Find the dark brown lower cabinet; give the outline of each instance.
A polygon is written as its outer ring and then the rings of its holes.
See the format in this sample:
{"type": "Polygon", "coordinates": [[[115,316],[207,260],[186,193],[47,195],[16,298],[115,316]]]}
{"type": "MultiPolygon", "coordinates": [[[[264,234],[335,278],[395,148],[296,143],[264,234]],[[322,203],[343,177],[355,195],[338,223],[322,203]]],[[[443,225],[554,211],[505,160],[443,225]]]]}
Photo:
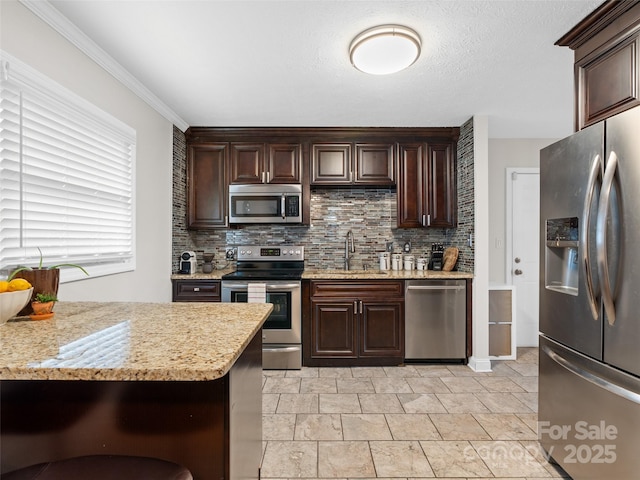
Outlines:
{"type": "Polygon", "coordinates": [[[404,290],[402,281],[312,281],[307,287],[311,296],[303,296],[310,300],[303,316],[303,362],[305,366],[399,365],[404,361],[404,290]]]}

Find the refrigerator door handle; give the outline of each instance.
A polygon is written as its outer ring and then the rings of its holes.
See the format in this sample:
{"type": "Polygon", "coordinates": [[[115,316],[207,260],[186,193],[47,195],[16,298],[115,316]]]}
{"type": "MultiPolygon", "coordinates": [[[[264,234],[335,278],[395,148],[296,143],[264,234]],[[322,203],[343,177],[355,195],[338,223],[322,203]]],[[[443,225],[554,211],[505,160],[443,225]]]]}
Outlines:
{"type": "Polygon", "coordinates": [[[594,158],[590,170],[587,188],[587,192],[583,209],[583,218],[582,223],[584,227],[581,230],[582,264],[584,266],[586,289],[589,304],[593,319],[598,320],[600,315],[599,308],[593,283],[593,273],[591,267],[591,258],[590,237],[589,233],[591,230],[590,220],[591,214],[591,207],[598,179],[602,176],[603,165],[601,156],[598,153],[594,158]]]}
{"type": "Polygon", "coordinates": [[[584,369],[577,365],[544,344],[541,349],[549,358],[562,367],[583,379],[618,396],[626,399],[640,405],[640,394],[613,383],[584,369]]]}
{"type": "Polygon", "coordinates": [[[609,325],[613,326],[616,319],[616,314],[611,287],[607,254],[607,224],[611,191],[617,168],[618,160],[616,153],[612,151],[607,160],[599,203],[596,225],[596,245],[598,272],[601,284],[602,296],[605,311],[609,325]]]}

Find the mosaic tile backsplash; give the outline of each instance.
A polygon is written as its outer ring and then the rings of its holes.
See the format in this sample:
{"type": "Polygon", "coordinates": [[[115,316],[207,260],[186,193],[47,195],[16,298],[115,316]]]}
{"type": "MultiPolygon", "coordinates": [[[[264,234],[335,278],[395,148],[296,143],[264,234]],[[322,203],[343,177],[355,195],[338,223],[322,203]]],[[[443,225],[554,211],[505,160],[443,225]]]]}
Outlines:
{"type": "Polygon", "coordinates": [[[344,267],[345,239],[348,231],[352,230],[355,240],[355,252],[352,256],[351,269],[362,269],[365,264],[371,268],[378,268],[377,253],[385,251],[387,242],[392,242],[394,252],[401,252],[404,244],[411,242],[411,255],[428,258],[432,243],[436,242],[456,246],[460,249],[457,271],[473,272],[473,247],[469,247],[469,239],[473,234],[473,123],[471,119],[460,128],[457,165],[458,187],[458,229],[400,229],[396,227],[396,188],[353,188],[347,189],[311,188],[311,224],[307,226],[277,225],[249,225],[239,228],[202,231],[191,231],[186,229],[186,144],[184,134],[174,126],[173,219],[173,272],[178,270],[180,252],[187,250],[194,250],[201,269],[203,253],[214,253],[217,268],[223,268],[228,265],[225,255],[227,248],[251,244],[278,244],[282,242],[305,246],[305,268],[319,268],[340,269],[344,267]]]}

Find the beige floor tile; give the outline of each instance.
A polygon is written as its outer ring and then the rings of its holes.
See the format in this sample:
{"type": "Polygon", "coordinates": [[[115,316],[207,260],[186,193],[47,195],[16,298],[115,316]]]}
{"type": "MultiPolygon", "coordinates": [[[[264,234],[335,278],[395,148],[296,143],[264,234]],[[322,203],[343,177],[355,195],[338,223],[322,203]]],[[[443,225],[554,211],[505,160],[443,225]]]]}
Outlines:
{"type": "Polygon", "coordinates": [[[486,374],[485,376],[507,376],[509,377],[520,376],[520,374],[509,366],[505,361],[493,361],[492,364],[492,372],[486,374]]]}
{"type": "Polygon", "coordinates": [[[442,365],[415,365],[414,367],[421,377],[434,377],[453,376],[453,374],[446,366],[442,365]]]}
{"type": "Polygon", "coordinates": [[[319,371],[318,367],[303,367],[299,370],[287,370],[284,377],[295,378],[309,378],[318,377],[318,371],[319,371]]]}
{"type": "Polygon", "coordinates": [[[394,440],[440,440],[441,437],[431,420],[428,414],[386,414],[385,416],[392,435],[394,440]]]}
{"type": "Polygon", "coordinates": [[[263,414],[266,413],[275,413],[277,408],[280,395],[278,394],[268,394],[262,393],[262,410],[263,414]]]}
{"type": "Polygon", "coordinates": [[[285,441],[269,441],[266,448],[261,470],[261,478],[317,478],[318,451],[317,442],[285,441]]]}
{"type": "Polygon", "coordinates": [[[375,441],[370,443],[371,453],[377,474],[383,477],[433,477],[434,474],[418,441],[375,441]]]}
{"type": "Polygon", "coordinates": [[[385,370],[381,367],[351,367],[352,377],[364,377],[368,378],[377,377],[387,377],[385,370]]]}
{"type": "Polygon", "coordinates": [[[513,381],[520,386],[527,392],[534,393],[538,392],[538,376],[532,377],[528,377],[518,376],[516,377],[512,377],[513,381]]]}
{"type": "Polygon", "coordinates": [[[474,378],[468,377],[442,377],[442,381],[452,393],[463,393],[484,392],[488,391],[474,378]]]}
{"type": "Polygon", "coordinates": [[[344,378],[350,378],[353,376],[352,373],[351,368],[347,367],[324,367],[319,369],[319,377],[344,378]]]}
{"type": "Polygon", "coordinates": [[[263,370],[263,376],[266,377],[285,377],[287,371],[283,370],[263,370]]]}
{"type": "Polygon", "coordinates": [[[538,376],[538,365],[530,363],[519,363],[515,361],[508,362],[508,366],[523,376],[538,376]]]}
{"type": "Polygon", "coordinates": [[[318,394],[280,394],[280,398],[276,412],[277,413],[318,413],[318,394]]]}
{"type": "Polygon", "coordinates": [[[384,414],[342,414],[342,424],[344,440],[392,440],[392,436],[384,414]]]}
{"type": "Polygon", "coordinates": [[[531,414],[524,413],[520,413],[515,415],[520,418],[532,431],[537,432],[537,424],[538,418],[537,413],[529,413],[531,414]]]}
{"type": "MultiPolygon", "coordinates": [[[[518,383],[514,382],[511,378],[507,377],[502,377],[495,376],[491,377],[480,378],[476,380],[489,392],[497,392],[501,393],[510,392],[523,392],[525,391],[518,383]]],[[[519,377],[522,378],[530,378],[528,377],[519,377]]]]}
{"type": "Polygon", "coordinates": [[[490,476],[491,472],[468,441],[421,441],[420,443],[434,472],[437,477],[471,477],[490,476]]]}
{"type": "Polygon", "coordinates": [[[538,411],[538,393],[530,393],[524,392],[522,393],[512,393],[516,398],[528,407],[534,412],[538,411]]]}
{"type": "Polygon", "coordinates": [[[410,365],[402,365],[404,366],[388,367],[383,367],[385,372],[388,377],[399,377],[403,378],[410,377],[419,377],[420,375],[414,366],[410,365]]]}
{"type": "Polygon", "coordinates": [[[491,440],[490,436],[482,427],[472,414],[430,414],[431,419],[440,434],[444,440],[491,440]]]}
{"type": "Polygon", "coordinates": [[[548,458],[547,454],[542,448],[537,440],[535,441],[522,441],[520,442],[529,454],[531,454],[545,469],[552,478],[571,478],[558,464],[548,462],[547,458],[548,458]]]}
{"type": "Polygon", "coordinates": [[[372,378],[371,380],[375,390],[375,393],[411,393],[412,389],[404,378],[394,378],[386,377],[384,378],[372,378]]]}
{"type": "Polygon", "coordinates": [[[538,364],[539,358],[539,347],[518,347],[517,350],[517,357],[516,362],[521,363],[529,363],[538,364]]]}
{"type": "Polygon", "coordinates": [[[406,380],[409,385],[414,393],[452,393],[449,389],[441,379],[437,377],[421,377],[419,378],[407,378],[406,380]]]}
{"type": "Polygon", "coordinates": [[[468,376],[478,376],[482,375],[475,372],[467,365],[447,365],[447,368],[453,376],[463,377],[468,376]]]}
{"type": "Polygon", "coordinates": [[[409,414],[422,413],[446,413],[447,411],[435,394],[424,394],[412,393],[410,394],[398,394],[397,396],[403,408],[405,413],[409,414]]]}
{"type": "Polygon", "coordinates": [[[550,475],[545,468],[520,442],[514,441],[473,441],[472,439],[471,443],[480,457],[489,468],[494,476],[499,478],[504,477],[548,477],[550,475]]]}
{"type": "Polygon", "coordinates": [[[295,423],[295,440],[342,440],[343,436],[341,419],[339,414],[298,414],[295,423]]]}
{"type": "Polygon", "coordinates": [[[375,393],[374,387],[372,382],[370,378],[345,378],[343,379],[336,379],[337,385],[337,393],[375,393]]]}
{"type": "Polygon", "coordinates": [[[263,420],[262,424],[263,434],[263,440],[294,440],[294,432],[296,420],[296,414],[263,414],[263,420]]]}
{"type": "Polygon", "coordinates": [[[362,413],[402,413],[404,412],[403,408],[395,394],[357,394],[362,408],[362,413]]]}
{"type": "Polygon", "coordinates": [[[529,428],[526,423],[522,421],[519,417],[514,414],[474,414],[475,418],[480,424],[489,434],[493,440],[536,440],[537,436],[536,432],[529,428]]]}
{"type": "Polygon", "coordinates": [[[436,396],[443,405],[448,413],[489,413],[489,409],[477,398],[473,394],[467,393],[452,393],[450,394],[436,394],[436,396]]]}
{"type": "Polygon", "coordinates": [[[514,396],[517,394],[505,393],[475,393],[474,395],[493,413],[530,413],[534,411],[514,396]]]}
{"type": "Polygon", "coordinates": [[[319,394],[319,413],[363,413],[359,401],[358,394],[319,394]]]}
{"type": "Polygon", "coordinates": [[[268,377],[263,388],[263,393],[299,393],[300,389],[300,379],[298,378],[272,377],[268,377]]]}
{"type": "Polygon", "coordinates": [[[329,442],[323,441],[318,443],[318,476],[321,478],[361,478],[376,477],[376,472],[373,462],[368,442],[364,441],[351,441],[329,442]]]}
{"type": "Polygon", "coordinates": [[[335,378],[302,378],[300,386],[300,393],[337,393],[336,380],[335,378]]]}

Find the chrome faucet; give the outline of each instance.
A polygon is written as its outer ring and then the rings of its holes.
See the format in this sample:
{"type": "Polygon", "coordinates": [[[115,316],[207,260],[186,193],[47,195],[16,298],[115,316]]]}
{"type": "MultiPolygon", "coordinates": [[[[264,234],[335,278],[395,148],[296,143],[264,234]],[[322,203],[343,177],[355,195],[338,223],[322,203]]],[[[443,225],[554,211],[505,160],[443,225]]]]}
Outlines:
{"type": "Polygon", "coordinates": [[[345,241],[345,251],[344,270],[350,270],[350,261],[351,257],[350,253],[354,253],[355,251],[354,239],[353,234],[350,229],[347,233],[345,241]]]}

